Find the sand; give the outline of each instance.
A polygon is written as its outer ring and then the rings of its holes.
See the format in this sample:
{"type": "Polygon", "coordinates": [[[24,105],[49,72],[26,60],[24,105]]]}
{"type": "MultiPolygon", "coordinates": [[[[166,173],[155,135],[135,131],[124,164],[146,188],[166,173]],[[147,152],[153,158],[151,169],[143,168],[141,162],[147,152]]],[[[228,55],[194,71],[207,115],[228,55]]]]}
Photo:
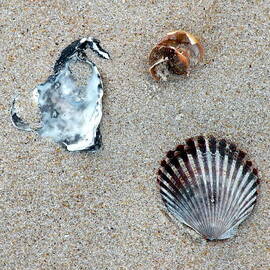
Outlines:
{"type": "Polygon", "coordinates": [[[269,1],[216,1],[212,0],[198,1],[108,1],[67,1],[1,0],[0,5],[1,61],[0,65],[1,75],[0,110],[1,122],[0,143],[0,270],[101,269],[167,269],[268,270],[270,265],[269,196],[270,158],[269,137],[270,131],[269,78],[270,55],[269,14],[269,1]],[[250,157],[258,166],[261,179],[260,197],[254,212],[240,228],[236,238],[221,242],[206,242],[195,238],[166,215],[157,193],[155,173],[164,154],[189,137],[201,134],[212,134],[232,140],[242,149],[248,151],[250,157]],[[97,153],[69,153],[58,145],[36,135],[15,129],[10,122],[9,110],[12,98],[18,92],[25,93],[46,79],[52,72],[52,67],[61,50],[74,40],[86,36],[94,36],[101,40],[103,47],[111,53],[111,62],[92,56],[103,76],[105,93],[103,101],[104,113],[102,121],[103,149],[97,153]],[[189,78],[177,77],[166,83],[155,83],[148,74],[147,56],[152,48],[166,33],[177,29],[183,29],[199,36],[207,51],[204,62],[193,70],[189,78]]]}

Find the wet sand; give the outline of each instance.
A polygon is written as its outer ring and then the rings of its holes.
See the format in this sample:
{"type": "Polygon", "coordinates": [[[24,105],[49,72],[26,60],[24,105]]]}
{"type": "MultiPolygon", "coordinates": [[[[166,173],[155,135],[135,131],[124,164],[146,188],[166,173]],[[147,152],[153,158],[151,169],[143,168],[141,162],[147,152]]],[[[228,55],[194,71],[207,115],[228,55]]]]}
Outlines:
{"type": "Polygon", "coordinates": [[[172,269],[267,270],[270,264],[269,198],[270,158],[269,137],[270,97],[269,86],[270,70],[269,5],[267,1],[182,1],[121,1],[57,1],[12,0],[0,2],[1,64],[0,114],[1,118],[0,153],[0,270],[94,269],[172,269]],[[257,164],[261,179],[260,196],[254,212],[241,226],[236,237],[230,240],[218,242],[205,242],[189,234],[186,229],[176,223],[165,214],[157,192],[155,173],[164,154],[189,137],[202,134],[211,134],[234,141],[238,146],[249,153],[250,159],[257,164]],[[10,122],[9,111],[12,98],[16,92],[25,93],[46,79],[52,72],[52,67],[61,50],[73,41],[86,36],[95,36],[112,56],[112,61],[103,60],[93,55],[92,59],[99,67],[104,80],[103,116],[101,130],[103,137],[103,149],[96,153],[69,153],[56,144],[34,134],[16,130],[10,122]],[[166,83],[155,83],[148,73],[147,57],[151,49],[166,33],[178,29],[183,29],[199,36],[206,49],[205,60],[187,77],[177,77],[166,83]]]}

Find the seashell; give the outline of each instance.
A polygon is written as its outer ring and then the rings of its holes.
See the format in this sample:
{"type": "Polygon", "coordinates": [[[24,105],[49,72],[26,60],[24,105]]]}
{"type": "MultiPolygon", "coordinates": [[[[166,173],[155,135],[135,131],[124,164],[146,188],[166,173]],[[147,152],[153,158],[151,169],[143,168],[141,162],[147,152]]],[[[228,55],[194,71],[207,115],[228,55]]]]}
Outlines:
{"type": "Polygon", "coordinates": [[[185,145],[178,145],[174,151],[169,151],[165,159],[161,161],[161,166],[158,172],[157,180],[162,199],[168,211],[179,221],[190,227],[206,239],[211,240],[225,239],[233,237],[236,234],[238,226],[249,216],[256,202],[258,185],[259,182],[257,170],[247,158],[245,153],[241,150],[237,149],[235,145],[224,140],[218,140],[213,137],[199,137],[195,139],[188,139],[185,145]]]}
{"type": "Polygon", "coordinates": [[[195,66],[198,62],[202,60],[204,55],[204,49],[200,41],[190,33],[183,31],[179,30],[167,34],[152,50],[149,57],[149,61],[150,67],[149,71],[152,76],[154,80],[166,80],[170,72],[178,75],[187,74],[187,76],[190,72],[190,69],[195,66]]]}
{"type": "Polygon", "coordinates": [[[33,97],[29,99],[29,95],[16,97],[13,101],[11,109],[11,120],[15,127],[27,131],[35,131],[42,136],[49,137],[66,147],[70,151],[76,151],[85,150],[94,151],[100,148],[101,144],[101,135],[99,127],[102,115],[102,106],[103,86],[100,74],[96,66],[87,56],[85,50],[89,48],[94,51],[97,55],[105,59],[110,59],[109,55],[100,45],[100,41],[94,38],[90,37],[74,41],[62,51],[61,55],[54,65],[54,74],[50,76],[44,83],[38,85],[33,91],[33,97]]]}

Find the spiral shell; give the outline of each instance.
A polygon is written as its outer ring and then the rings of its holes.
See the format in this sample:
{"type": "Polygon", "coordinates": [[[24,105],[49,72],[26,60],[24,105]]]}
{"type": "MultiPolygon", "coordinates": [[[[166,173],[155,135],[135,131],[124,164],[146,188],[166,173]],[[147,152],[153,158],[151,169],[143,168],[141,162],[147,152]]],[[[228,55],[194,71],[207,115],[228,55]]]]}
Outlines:
{"type": "Polygon", "coordinates": [[[169,212],[178,220],[191,228],[208,240],[228,239],[234,236],[240,223],[242,223],[250,214],[256,202],[258,185],[258,174],[251,162],[247,160],[246,153],[238,149],[235,145],[224,140],[218,140],[213,137],[199,137],[195,139],[188,139],[185,145],[178,145],[174,151],[169,151],[165,159],[161,161],[161,167],[158,171],[158,175],[157,179],[162,199],[169,212]]]}
{"type": "Polygon", "coordinates": [[[191,68],[195,66],[198,62],[202,60],[204,55],[204,49],[200,41],[194,36],[186,31],[179,30],[167,34],[152,50],[149,57],[149,61],[150,67],[149,71],[152,76],[154,80],[166,80],[170,72],[178,75],[185,74],[189,74],[191,68]]]}

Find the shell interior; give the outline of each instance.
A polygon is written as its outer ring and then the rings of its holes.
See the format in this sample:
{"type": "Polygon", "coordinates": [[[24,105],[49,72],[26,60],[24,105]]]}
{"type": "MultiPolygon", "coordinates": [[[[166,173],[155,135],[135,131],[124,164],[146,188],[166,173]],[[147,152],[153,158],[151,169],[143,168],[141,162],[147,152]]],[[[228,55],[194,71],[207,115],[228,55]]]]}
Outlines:
{"type": "Polygon", "coordinates": [[[180,221],[193,229],[207,239],[212,240],[225,239],[230,238],[235,235],[239,224],[245,220],[250,214],[255,204],[257,196],[258,180],[257,170],[253,167],[251,162],[247,160],[245,153],[237,149],[235,145],[228,143],[224,140],[217,140],[213,137],[208,138],[202,137],[195,139],[188,139],[186,145],[180,145],[173,151],[168,152],[167,156],[161,163],[161,167],[158,172],[158,184],[160,188],[161,196],[169,212],[180,221]]]}
{"type": "MultiPolygon", "coordinates": [[[[17,98],[15,98],[12,104],[11,113],[12,122],[17,128],[29,131],[33,130],[37,132],[42,136],[49,137],[65,146],[70,151],[88,150],[94,151],[101,147],[101,136],[99,126],[102,115],[102,106],[103,86],[100,74],[95,64],[87,58],[85,51],[88,47],[101,57],[106,59],[110,58],[109,54],[101,48],[99,41],[91,37],[75,41],[63,50],[54,67],[54,74],[49,77],[46,82],[39,85],[34,89],[32,102],[37,106],[28,106],[22,109],[17,104],[17,98]],[[39,124],[29,122],[25,122],[21,116],[23,111],[31,113],[32,107],[38,107],[39,111],[39,124]]],[[[31,114],[35,116],[36,112],[31,114]]]]}

